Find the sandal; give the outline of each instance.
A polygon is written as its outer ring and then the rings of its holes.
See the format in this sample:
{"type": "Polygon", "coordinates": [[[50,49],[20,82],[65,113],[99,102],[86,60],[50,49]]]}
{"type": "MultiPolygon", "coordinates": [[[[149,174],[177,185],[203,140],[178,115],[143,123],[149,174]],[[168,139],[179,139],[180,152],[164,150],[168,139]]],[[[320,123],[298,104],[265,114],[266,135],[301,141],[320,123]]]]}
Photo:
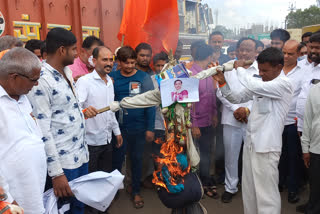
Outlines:
{"type": "Polygon", "coordinates": [[[142,197],[138,194],[134,195],[132,199],[134,207],[137,209],[143,208],[144,206],[144,202],[142,197]],[[136,197],[141,198],[137,200],[136,197]]]}
{"type": "Polygon", "coordinates": [[[217,192],[216,186],[211,186],[213,187],[204,187],[203,190],[204,188],[204,193],[209,197],[214,199],[218,199],[219,198],[219,194],[217,192]]]}

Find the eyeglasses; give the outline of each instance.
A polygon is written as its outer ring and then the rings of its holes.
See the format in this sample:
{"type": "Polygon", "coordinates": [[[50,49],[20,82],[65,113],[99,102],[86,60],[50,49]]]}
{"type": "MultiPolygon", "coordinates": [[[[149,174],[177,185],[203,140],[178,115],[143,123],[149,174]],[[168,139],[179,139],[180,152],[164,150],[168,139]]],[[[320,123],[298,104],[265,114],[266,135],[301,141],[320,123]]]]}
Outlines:
{"type": "Polygon", "coordinates": [[[31,79],[31,78],[23,74],[17,73],[16,74],[18,75],[26,78],[30,81],[34,83],[36,83],[39,79],[40,78],[35,79],[31,79]]]}

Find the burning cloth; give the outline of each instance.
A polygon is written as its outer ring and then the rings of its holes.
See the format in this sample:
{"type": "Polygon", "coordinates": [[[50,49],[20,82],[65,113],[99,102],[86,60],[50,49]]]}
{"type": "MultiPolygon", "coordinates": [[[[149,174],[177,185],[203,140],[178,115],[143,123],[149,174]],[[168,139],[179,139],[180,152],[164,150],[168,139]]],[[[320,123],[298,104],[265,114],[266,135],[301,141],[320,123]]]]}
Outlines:
{"type": "MultiPolygon", "coordinates": [[[[202,211],[189,213],[206,213],[206,211],[199,202],[201,200],[203,193],[201,182],[196,174],[191,172],[199,164],[200,159],[193,142],[191,133],[190,110],[193,103],[186,103],[176,102],[171,105],[161,109],[164,115],[166,128],[166,138],[165,142],[155,141],[162,144],[160,152],[160,156],[156,158],[157,168],[153,175],[153,182],[159,187],[158,192],[160,200],[169,208],[173,208],[173,213],[180,213],[192,210],[200,210],[202,211]]],[[[163,79],[182,78],[191,78],[204,79],[216,74],[216,69],[229,70],[233,70],[233,61],[227,63],[222,66],[213,67],[203,71],[194,76],[181,64],[177,65],[171,60],[165,66],[163,70],[156,78],[159,84],[163,79]]],[[[126,97],[120,103],[114,102],[110,107],[113,112],[122,108],[144,108],[161,105],[161,96],[160,91],[157,87],[156,89],[133,97],[126,97]]]]}

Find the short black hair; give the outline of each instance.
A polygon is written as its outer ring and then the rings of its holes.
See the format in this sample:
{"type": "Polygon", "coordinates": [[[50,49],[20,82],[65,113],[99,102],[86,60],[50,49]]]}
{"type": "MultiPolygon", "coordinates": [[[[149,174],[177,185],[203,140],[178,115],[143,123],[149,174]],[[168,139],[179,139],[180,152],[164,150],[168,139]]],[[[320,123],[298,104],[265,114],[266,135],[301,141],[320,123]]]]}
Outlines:
{"type": "Polygon", "coordinates": [[[40,51],[42,58],[43,56],[44,55],[42,54],[47,53],[46,43],[47,42],[43,41],[40,46],[40,51]]]}
{"type": "Polygon", "coordinates": [[[290,35],[289,32],[283,29],[279,29],[281,28],[277,29],[276,29],[271,32],[270,37],[272,40],[277,38],[284,42],[284,43],[290,39],[290,35]]]}
{"type": "Polygon", "coordinates": [[[75,36],[72,32],[67,30],[63,28],[52,28],[48,33],[46,39],[46,43],[47,53],[50,54],[54,54],[61,46],[68,47],[72,46],[72,45],[76,44],[77,40],[75,36]]]}
{"type": "Polygon", "coordinates": [[[245,41],[250,40],[254,42],[256,50],[258,46],[257,45],[257,41],[254,39],[247,37],[243,37],[240,39],[239,40],[236,45],[236,49],[239,49],[240,46],[243,41],[245,41]]]}
{"type": "Polygon", "coordinates": [[[94,36],[90,36],[86,37],[82,44],[82,48],[89,49],[95,44],[97,44],[99,46],[104,46],[103,40],[102,42],[99,38],[98,38],[94,36]]]}
{"type": "Polygon", "coordinates": [[[136,54],[137,54],[142,50],[150,50],[150,51],[152,55],[152,49],[151,45],[150,45],[146,43],[140,43],[140,45],[139,43],[135,49],[136,54]]]}
{"type": "Polygon", "coordinates": [[[168,62],[168,55],[164,52],[163,51],[159,53],[155,55],[154,54],[153,60],[153,64],[156,64],[157,61],[162,60],[168,62]]]}
{"type": "Polygon", "coordinates": [[[93,58],[98,59],[99,55],[101,49],[106,48],[111,52],[112,52],[110,48],[105,46],[98,46],[93,50],[92,54],[93,58]]]}
{"type": "Polygon", "coordinates": [[[174,81],[174,86],[176,82],[181,82],[181,85],[183,83],[182,80],[179,79],[174,81]]]}
{"type": "Polygon", "coordinates": [[[264,49],[265,46],[264,43],[259,40],[256,40],[256,47],[259,48],[257,47],[262,47],[264,49]]]}
{"type": "Polygon", "coordinates": [[[212,32],[209,36],[209,42],[213,36],[218,35],[222,36],[223,39],[224,37],[224,35],[219,31],[216,31],[212,32]]]}
{"type": "Polygon", "coordinates": [[[137,57],[137,55],[133,48],[132,48],[129,46],[126,46],[122,47],[118,50],[117,55],[117,59],[121,62],[125,62],[129,59],[136,59],[137,57]]]}
{"type": "Polygon", "coordinates": [[[227,50],[227,54],[230,54],[228,53],[232,52],[236,51],[236,45],[234,44],[232,45],[230,45],[227,50]]]}
{"type": "Polygon", "coordinates": [[[34,39],[30,39],[32,40],[27,41],[27,44],[26,42],[25,48],[31,51],[31,52],[35,52],[33,51],[37,49],[41,49],[41,47],[42,41],[40,40],[34,39]]]}
{"type": "Polygon", "coordinates": [[[307,32],[303,34],[301,38],[301,40],[302,42],[304,38],[307,37],[311,37],[312,33],[313,32],[307,32]]]}
{"type": "Polygon", "coordinates": [[[315,32],[317,33],[313,33],[310,38],[309,41],[310,43],[315,42],[320,43],[320,32],[315,32]]]}
{"type": "Polygon", "coordinates": [[[192,42],[190,47],[190,51],[191,50],[195,48],[201,44],[205,44],[207,43],[203,40],[197,40],[193,42],[192,42]]]}
{"type": "Polygon", "coordinates": [[[298,45],[297,51],[300,52],[303,47],[306,47],[306,43],[304,42],[300,42],[299,47],[298,45]]]}
{"type": "Polygon", "coordinates": [[[284,57],[282,52],[280,49],[272,47],[270,47],[264,50],[259,54],[257,58],[257,62],[260,64],[268,63],[270,64],[274,67],[280,65],[278,64],[284,65],[284,57]]]}
{"type": "Polygon", "coordinates": [[[213,54],[214,50],[213,49],[210,45],[204,44],[199,44],[196,49],[195,56],[194,55],[194,60],[199,61],[205,60],[206,59],[213,54]]]}

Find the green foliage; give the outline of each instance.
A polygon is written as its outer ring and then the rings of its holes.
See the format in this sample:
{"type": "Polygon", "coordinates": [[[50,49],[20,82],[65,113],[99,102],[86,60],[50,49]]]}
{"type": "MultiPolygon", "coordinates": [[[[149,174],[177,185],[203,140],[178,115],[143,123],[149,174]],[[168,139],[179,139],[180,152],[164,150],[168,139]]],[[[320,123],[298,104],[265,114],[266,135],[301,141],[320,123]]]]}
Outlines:
{"type": "Polygon", "coordinates": [[[287,28],[289,29],[292,28],[300,28],[311,25],[320,24],[320,8],[319,8],[316,6],[310,6],[310,7],[304,10],[299,9],[295,11],[291,11],[286,17],[287,28]]]}

